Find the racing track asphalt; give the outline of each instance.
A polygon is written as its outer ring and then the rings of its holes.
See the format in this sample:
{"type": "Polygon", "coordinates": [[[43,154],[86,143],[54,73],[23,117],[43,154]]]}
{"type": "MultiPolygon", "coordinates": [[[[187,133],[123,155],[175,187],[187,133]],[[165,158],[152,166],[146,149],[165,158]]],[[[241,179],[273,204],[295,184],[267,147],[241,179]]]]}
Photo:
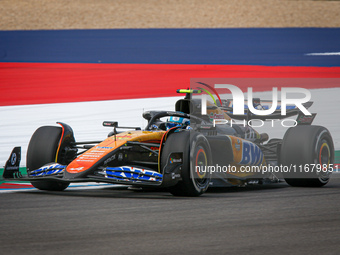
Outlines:
{"type": "Polygon", "coordinates": [[[67,190],[63,192],[53,192],[31,191],[0,194],[0,254],[142,254],[297,254],[340,254],[340,205],[339,200],[340,178],[335,178],[324,188],[293,188],[284,183],[266,186],[255,186],[244,188],[236,188],[215,189],[198,198],[184,198],[174,197],[166,192],[157,191],[139,192],[128,190],[124,188],[105,188],[94,190],[67,190]]]}

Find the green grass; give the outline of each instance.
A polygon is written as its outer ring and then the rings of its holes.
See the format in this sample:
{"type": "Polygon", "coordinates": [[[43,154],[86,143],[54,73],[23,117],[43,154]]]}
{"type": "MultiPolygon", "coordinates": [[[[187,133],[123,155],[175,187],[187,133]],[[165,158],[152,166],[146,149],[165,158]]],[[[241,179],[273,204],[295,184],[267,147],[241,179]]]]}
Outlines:
{"type": "MultiPolygon", "coordinates": [[[[4,169],[2,168],[0,168],[0,184],[4,183],[5,182],[2,177],[3,175],[3,173],[4,169]]],[[[20,171],[22,175],[27,175],[26,167],[20,167],[19,170],[20,171]]]]}
{"type": "Polygon", "coordinates": [[[340,164],[340,151],[335,151],[335,158],[334,162],[337,164],[340,164]]]}

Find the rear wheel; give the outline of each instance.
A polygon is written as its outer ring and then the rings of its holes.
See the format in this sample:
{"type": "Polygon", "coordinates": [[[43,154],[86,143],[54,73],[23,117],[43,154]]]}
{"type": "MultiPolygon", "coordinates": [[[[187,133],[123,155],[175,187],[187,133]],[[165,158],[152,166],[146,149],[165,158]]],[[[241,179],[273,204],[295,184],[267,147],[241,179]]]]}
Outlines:
{"type": "Polygon", "coordinates": [[[181,176],[182,180],[177,183],[176,185],[169,188],[170,193],[176,196],[190,196],[192,197],[202,195],[208,188],[210,183],[211,175],[207,170],[211,163],[211,150],[208,141],[202,134],[189,131],[181,131],[183,132],[174,133],[169,136],[163,149],[162,158],[162,162],[166,162],[170,152],[183,152],[183,163],[181,171],[181,176]]]}
{"type": "Polygon", "coordinates": [[[309,187],[319,187],[328,183],[334,161],[334,147],[332,138],[329,132],[325,127],[319,126],[298,126],[292,128],[287,131],[282,142],[281,153],[281,164],[296,170],[284,174],[284,177],[287,183],[292,186],[309,187]]]}
{"type": "MultiPolygon", "coordinates": [[[[57,150],[62,133],[62,128],[58,127],[48,126],[44,126],[37,129],[31,138],[28,148],[27,155],[27,166],[28,172],[39,168],[43,166],[48,163],[56,162],[56,156],[57,150]]],[[[31,181],[31,184],[36,188],[42,190],[57,191],[61,191],[65,189],[69,186],[69,183],[65,182],[45,180],[41,180],[37,181],[31,181]]]]}

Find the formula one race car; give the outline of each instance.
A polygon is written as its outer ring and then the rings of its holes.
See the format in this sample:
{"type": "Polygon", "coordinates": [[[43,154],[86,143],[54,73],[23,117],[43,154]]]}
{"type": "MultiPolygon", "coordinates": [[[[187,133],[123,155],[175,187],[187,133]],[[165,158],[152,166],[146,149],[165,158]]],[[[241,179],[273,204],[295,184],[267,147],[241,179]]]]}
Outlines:
{"type": "MultiPolygon", "coordinates": [[[[260,134],[250,127],[232,124],[230,116],[237,118],[251,118],[250,114],[243,116],[234,116],[229,102],[223,101],[219,103],[207,102],[207,115],[201,115],[202,100],[193,99],[192,94],[203,92],[191,89],[177,91],[186,93],[186,97],[176,102],[175,111],[147,111],[142,116],[149,122],[143,131],[139,128],[121,127],[114,121],[106,121],[102,124],[113,129],[104,141],[91,141],[81,142],[75,141],[73,130],[67,124],[57,123],[61,126],[44,126],[37,129],[31,138],[27,152],[27,177],[19,173],[20,147],[14,148],[5,168],[3,178],[30,181],[35,188],[42,190],[61,191],[67,188],[71,182],[100,182],[131,185],[139,187],[165,187],[175,196],[198,196],[204,193],[209,186],[242,185],[258,183],[276,182],[279,180],[277,171],[272,171],[275,167],[286,171],[280,171],[288,184],[295,186],[323,186],[328,182],[331,168],[334,161],[334,148],[332,138],[328,130],[323,127],[310,125],[313,118],[306,118],[294,107],[287,111],[287,116],[298,115],[298,125],[289,129],[282,139],[268,139],[267,134],[260,134]],[[215,120],[225,120],[219,125],[215,120]],[[117,129],[129,129],[118,133],[117,129]]],[[[260,100],[256,100],[256,105],[260,104],[260,100]]],[[[275,114],[267,118],[275,118],[275,114]]]]}

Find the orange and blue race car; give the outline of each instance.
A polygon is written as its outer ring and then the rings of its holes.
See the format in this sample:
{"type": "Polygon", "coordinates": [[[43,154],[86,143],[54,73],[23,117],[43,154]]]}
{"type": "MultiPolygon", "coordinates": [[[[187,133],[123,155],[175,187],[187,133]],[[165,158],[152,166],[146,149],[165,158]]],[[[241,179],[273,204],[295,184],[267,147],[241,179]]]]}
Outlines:
{"type": "MultiPolygon", "coordinates": [[[[137,127],[120,127],[116,121],[104,121],[103,126],[113,128],[104,141],[76,141],[71,127],[64,123],[57,123],[61,126],[43,126],[37,129],[31,138],[27,151],[27,175],[23,176],[19,170],[21,147],[14,148],[4,170],[3,179],[28,181],[39,190],[60,191],[65,189],[73,182],[98,182],[129,185],[140,187],[166,188],[174,196],[198,196],[206,192],[209,186],[243,186],[249,184],[260,184],[278,182],[284,179],[291,186],[324,186],[329,180],[334,160],[334,147],[331,135],[325,127],[311,125],[313,118],[303,116],[299,109],[293,108],[287,110],[287,116],[298,115],[296,126],[289,128],[282,139],[269,139],[267,134],[260,134],[249,126],[233,124],[232,119],[243,119],[256,118],[248,113],[242,116],[232,114],[232,101],[206,102],[207,115],[202,114],[202,101],[193,97],[193,94],[202,93],[204,90],[186,89],[177,92],[186,93],[185,98],[177,101],[175,105],[175,111],[145,111],[142,116],[149,122],[143,130],[137,127]]],[[[261,99],[255,99],[253,105],[260,106],[261,99]]],[[[283,118],[274,113],[267,118],[283,118]]],[[[262,115],[259,119],[266,119],[262,115]]]]}

